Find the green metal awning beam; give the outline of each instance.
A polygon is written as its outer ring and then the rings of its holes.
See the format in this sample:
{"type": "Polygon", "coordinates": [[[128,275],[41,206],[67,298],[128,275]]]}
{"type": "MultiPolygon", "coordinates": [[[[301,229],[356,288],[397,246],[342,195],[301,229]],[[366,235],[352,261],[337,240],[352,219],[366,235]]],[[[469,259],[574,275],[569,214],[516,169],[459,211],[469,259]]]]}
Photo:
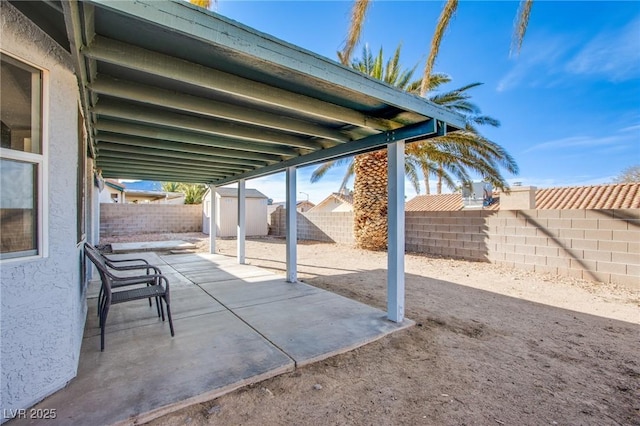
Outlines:
{"type": "Polygon", "coordinates": [[[231,171],[227,169],[206,168],[196,168],[192,166],[181,164],[170,164],[136,160],[125,163],[117,160],[106,158],[102,158],[95,163],[98,164],[102,167],[111,169],[120,168],[134,170],[161,171],[173,172],[174,171],[193,173],[196,175],[208,175],[206,174],[216,175],[221,178],[243,172],[241,171],[231,171]]]}
{"type": "Polygon", "coordinates": [[[166,181],[192,183],[201,183],[206,184],[210,179],[197,178],[191,175],[180,175],[176,174],[169,176],[166,174],[131,172],[111,172],[107,170],[102,173],[103,178],[122,179],[151,180],[154,181],[166,181]]]}
{"type": "Polygon", "coordinates": [[[158,151],[164,150],[177,152],[206,155],[210,157],[219,157],[219,161],[223,161],[235,164],[243,164],[247,165],[258,166],[279,162],[280,158],[275,156],[227,149],[214,148],[197,145],[191,145],[168,141],[156,140],[125,136],[114,134],[99,133],[95,136],[98,141],[98,149],[103,146],[103,142],[108,142],[112,145],[112,149],[127,146],[134,148],[146,148],[158,151]]]}
{"type": "MultiPolygon", "coordinates": [[[[301,113],[321,118],[379,130],[386,130],[401,127],[400,123],[366,115],[354,110],[281,89],[180,59],[100,36],[96,36],[91,44],[81,50],[82,54],[93,60],[102,61],[126,68],[183,82],[207,89],[230,94],[252,101],[287,109],[295,113],[301,113]]],[[[110,2],[106,6],[114,4],[110,2]]]]}
{"type": "MultiPolygon", "coordinates": [[[[128,146],[124,145],[111,144],[103,142],[99,142],[97,146],[98,152],[98,159],[100,155],[119,154],[119,155],[126,154],[149,155],[157,156],[167,158],[192,159],[203,159],[199,156],[179,153],[175,151],[175,155],[168,151],[128,146]]],[[[253,169],[268,165],[264,163],[255,164],[256,162],[250,160],[234,159],[225,160],[224,162],[231,166],[247,166],[253,169]]],[[[213,163],[220,161],[220,158],[210,157],[213,163]]]]}
{"type": "Polygon", "coordinates": [[[220,186],[236,182],[241,179],[250,179],[276,173],[290,167],[300,167],[373,151],[384,148],[387,144],[402,140],[409,142],[419,141],[446,134],[446,124],[433,119],[410,125],[397,130],[389,131],[345,144],[338,145],[321,151],[317,151],[310,154],[285,161],[221,180],[210,182],[216,186],[220,186]]]}
{"type": "Polygon", "coordinates": [[[254,169],[252,167],[236,165],[232,165],[213,161],[206,161],[195,159],[191,157],[187,158],[166,157],[145,155],[126,153],[119,153],[104,151],[100,153],[100,160],[123,163],[129,161],[139,162],[144,161],[154,164],[162,165],[167,164],[169,165],[174,164],[199,168],[224,171],[230,174],[239,173],[254,169]]]}
{"type": "MultiPolygon", "coordinates": [[[[106,100],[98,102],[96,106],[92,108],[92,112],[102,116],[175,129],[182,131],[201,133],[216,137],[233,138],[237,141],[236,147],[248,142],[257,148],[250,150],[256,150],[260,149],[267,150],[273,145],[282,145],[305,149],[312,151],[335,145],[336,141],[320,140],[312,140],[300,137],[252,127],[241,124],[234,124],[215,119],[202,118],[144,107],[140,107],[127,103],[106,100]]],[[[286,148],[285,153],[291,150],[286,148]]]]}
{"type": "Polygon", "coordinates": [[[179,142],[181,146],[186,146],[214,148],[222,148],[234,150],[233,156],[260,159],[267,161],[279,161],[284,157],[294,157],[299,155],[298,151],[287,147],[252,143],[236,139],[190,133],[166,128],[151,127],[139,124],[112,120],[102,119],[93,127],[100,133],[105,132],[115,134],[129,135],[145,139],[149,141],[154,140],[159,144],[165,141],[179,142]]]}
{"type": "Polygon", "coordinates": [[[115,164],[107,162],[99,161],[95,164],[104,171],[127,173],[163,173],[185,175],[193,176],[195,178],[200,178],[204,179],[211,178],[223,178],[228,176],[228,174],[212,171],[195,170],[186,168],[174,167],[166,167],[160,168],[156,166],[151,166],[136,164],[134,163],[125,165],[121,164],[115,164]]]}
{"type": "Polygon", "coordinates": [[[131,158],[137,158],[137,156],[144,156],[150,158],[176,159],[189,161],[194,160],[209,163],[220,163],[221,161],[230,168],[240,168],[255,169],[267,165],[266,163],[258,162],[251,160],[222,159],[218,157],[210,157],[205,155],[172,151],[167,151],[159,149],[135,147],[124,145],[113,145],[107,142],[100,142],[97,146],[100,152],[100,156],[118,156],[116,157],[128,156],[131,158]]]}
{"type": "Polygon", "coordinates": [[[145,103],[151,105],[222,119],[294,133],[332,140],[339,142],[348,142],[352,138],[338,130],[333,130],[311,123],[254,109],[180,93],[140,84],[123,81],[100,75],[95,82],[89,85],[89,89],[95,93],[121,99],[145,103]]]}

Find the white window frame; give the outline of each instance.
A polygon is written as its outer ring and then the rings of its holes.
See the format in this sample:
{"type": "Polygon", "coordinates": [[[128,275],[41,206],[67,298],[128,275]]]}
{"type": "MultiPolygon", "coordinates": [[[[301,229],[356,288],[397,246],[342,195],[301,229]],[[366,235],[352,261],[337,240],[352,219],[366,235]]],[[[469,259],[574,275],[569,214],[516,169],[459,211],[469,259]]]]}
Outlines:
{"type": "Polygon", "coordinates": [[[36,254],[20,256],[18,251],[15,257],[11,257],[0,259],[0,264],[15,262],[21,262],[46,258],[49,256],[49,245],[48,196],[49,192],[48,183],[48,171],[49,109],[49,74],[48,70],[21,57],[0,49],[0,53],[40,71],[41,75],[41,127],[40,131],[41,137],[41,153],[37,154],[4,148],[0,148],[0,158],[9,160],[20,161],[36,165],[37,216],[36,223],[37,229],[36,254]]]}

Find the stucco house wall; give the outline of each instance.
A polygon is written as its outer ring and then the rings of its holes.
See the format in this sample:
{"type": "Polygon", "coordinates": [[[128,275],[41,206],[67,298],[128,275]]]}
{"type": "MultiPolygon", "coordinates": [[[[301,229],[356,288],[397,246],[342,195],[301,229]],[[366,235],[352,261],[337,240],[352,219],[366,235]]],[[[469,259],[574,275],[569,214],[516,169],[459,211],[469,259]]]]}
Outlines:
{"type": "MultiPolygon", "coordinates": [[[[3,52],[44,69],[44,91],[43,106],[49,115],[42,128],[49,135],[44,141],[45,156],[43,164],[45,204],[43,211],[46,255],[27,259],[9,259],[1,261],[0,296],[1,343],[0,347],[1,393],[0,408],[4,411],[27,408],[62,387],[76,375],[86,313],[85,288],[82,283],[80,269],[81,250],[77,241],[76,221],[70,218],[77,217],[76,191],[78,148],[78,85],[74,75],[70,56],[12,6],[3,0],[0,15],[0,47],[3,52]]],[[[0,422],[8,420],[3,416],[0,422]]]]}

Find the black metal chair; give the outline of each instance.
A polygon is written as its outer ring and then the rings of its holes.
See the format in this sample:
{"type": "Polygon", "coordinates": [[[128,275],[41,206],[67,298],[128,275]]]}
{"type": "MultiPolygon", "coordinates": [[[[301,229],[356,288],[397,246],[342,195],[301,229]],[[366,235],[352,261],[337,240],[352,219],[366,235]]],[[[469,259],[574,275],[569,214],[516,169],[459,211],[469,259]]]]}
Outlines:
{"type": "MultiPolygon", "coordinates": [[[[96,257],[101,257],[109,268],[118,271],[127,271],[144,269],[149,276],[152,270],[154,274],[162,274],[161,270],[156,266],[149,264],[147,260],[141,258],[127,259],[112,259],[102,253],[95,247],[90,244],[85,242],[84,245],[86,257],[87,251],[91,251],[96,257]],[[118,265],[118,263],[129,263],[126,265],[118,265]],[[132,262],[142,262],[137,264],[132,264],[132,262]]],[[[103,289],[101,286],[98,298],[98,306],[97,315],[99,316],[102,309],[101,308],[103,289]]],[[[130,285],[125,281],[117,283],[113,283],[112,288],[130,285]]],[[[160,309],[158,300],[156,300],[156,305],[158,312],[159,317],[160,315],[160,309]]],[[[151,298],[149,298],[149,306],[152,306],[151,298]]]]}
{"type": "Polygon", "coordinates": [[[159,273],[136,276],[119,277],[109,270],[107,260],[94,248],[90,247],[85,251],[85,255],[95,265],[99,273],[102,285],[99,303],[99,322],[101,330],[101,351],[104,351],[104,340],[106,321],[111,305],[138,300],[155,298],[158,309],[158,315],[165,322],[164,308],[161,301],[165,304],[172,338],[175,334],[170,309],[169,281],[165,276],[159,273]],[[145,285],[147,286],[119,291],[112,291],[112,288],[137,285],[145,285]]]}

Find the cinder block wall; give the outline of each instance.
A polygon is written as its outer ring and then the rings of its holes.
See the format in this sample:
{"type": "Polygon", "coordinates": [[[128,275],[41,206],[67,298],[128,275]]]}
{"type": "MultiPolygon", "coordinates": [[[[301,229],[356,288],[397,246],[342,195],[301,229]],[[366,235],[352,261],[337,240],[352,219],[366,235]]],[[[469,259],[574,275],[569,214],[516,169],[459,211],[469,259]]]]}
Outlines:
{"type": "Polygon", "coordinates": [[[640,289],[640,210],[522,210],[508,211],[406,212],[406,250],[478,261],[482,261],[535,271],[623,285],[630,288],[640,289]]]}
{"type": "MultiPolygon", "coordinates": [[[[450,212],[406,212],[406,251],[487,262],[544,273],[548,273],[622,285],[640,291],[640,210],[523,210],[503,211],[474,210],[450,212]]],[[[298,238],[314,240],[353,244],[353,213],[318,213],[308,212],[303,214],[298,213],[298,238]]],[[[272,235],[285,236],[285,209],[278,209],[272,217],[272,235]]]]}
{"type": "Polygon", "coordinates": [[[298,227],[298,238],[304,240],[310,240],[334,242],[344,244],[354,244],[353,229],[353,212],[312,212],[298,213],[297,221],[298,227]]]}
{"type": "Polygon", "coordinates": [[[488,236],[489,260],[495,263],[542,272],[619,284],[631,288],[640,289],[640,210],[523,210],[521,211],[502,211],[488,219],[488,236]]]}
{"type": "MultiPolygon", "coordinates": [[[[309,240],[331,242],[346,244],[354,244],[353,229],[353,212],[310,212],[297,213],[297,238],[301,240],[309,240]]],[[[277,208],[271,215],[270,235],[281,236],[286,236],[286,209],[282,208],[277,208]]]]}
{"type": "Polygon", "coordinates": [[[489,261],[489,248],[487,244],[489,218],[498,212],[479,210],[472,211],[444,212],[405,212],[405,251],[423,253],[479,261],[489,261]]]}
{"type": "Polygon", "coordinates": [[[202,205],[142,204],[114,204],[102,203],[100,207],[100,237],[106,237],[148,233],[189,232],[202,232],[202,205]]]}

